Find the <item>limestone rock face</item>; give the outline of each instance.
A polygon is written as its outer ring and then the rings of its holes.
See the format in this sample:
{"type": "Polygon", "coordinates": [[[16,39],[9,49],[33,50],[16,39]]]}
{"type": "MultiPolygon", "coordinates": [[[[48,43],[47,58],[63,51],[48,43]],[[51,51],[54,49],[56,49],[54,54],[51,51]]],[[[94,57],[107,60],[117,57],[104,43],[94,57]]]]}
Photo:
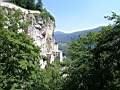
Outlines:
{"type": "MultiPolygon", "coordinates": [[[[21,22],[25,20],[27,20],[31,22],[31,23],[28,28],[27,32],[30,37],[34,40],[34,44],[38,46],[39,48],[40,46],[40,49],[41,53],[40,53],[42,58],[40,62],[40,63],[42,67],[43,69],[47,63],[47,61],[45,61],[45,57],[51,64],[54,60],[56,56],[57,58],[57,55],[60,55],[61,59],[62,62],[62,60],[61,51],[58,50],[58,44],[54,42],[56,41],[54,40],[53,35],[55,26],[55,22],[50,19],[49,19],[45,24],[43,19],[40,15],[40,12],[38,11],[28,10],[15,5],[10,3],[4,2],[0,2],[0,6],[5,7],[7,12],[9,9],[12,13],[13,12],[19,9],[19,11],[20,9],[22,13],[21,16],[22,17],[21,22]]],[[[25,31],[23,30],[19,30],[19,32],[25,31]]]]}

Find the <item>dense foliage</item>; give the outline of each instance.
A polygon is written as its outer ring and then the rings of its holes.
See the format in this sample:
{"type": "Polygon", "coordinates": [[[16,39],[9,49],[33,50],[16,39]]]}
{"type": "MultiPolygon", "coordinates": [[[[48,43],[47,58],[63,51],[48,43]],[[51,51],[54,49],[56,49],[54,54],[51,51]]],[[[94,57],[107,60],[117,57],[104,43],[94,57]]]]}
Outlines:
{"type": "MultiPolygon", "coordinates": [[[[27,34],[27,28],[30,23],[29,21],[25,21],[21,22],[20,19],[21,12],[19,10],[13,13],[6,13],[4,9],[5,8],[0,8],[0,90],[120,90],[120,16],[115,14],[114,12],[112,16],[108,16],[105,18],[107,18],[114,21],[114,24],[108,26],[102,27],[102,31],[98,32],[92,32],[86,35],[81,37],[77,40],[72,42],[71,43],[69,47],[69,59],[71,60],[66,60],[65,62],[61,63],[55,62],[57,63],[50,64],[44,69],[42,71],[39,65],[40,56],[40,52],[38,47],[34,45],[32,40],[27,34]],[[24,32],[18,32],[21,28],[24,32]]],[[[48,18],[49,14],[45,9],[42,9],[43,10],[41,14],[42,18],[44,18],[46,23],[48,19],[53,17],[49,17],[48,18]]],[[[17,0],[11,0],[14,1],[17,5],[17,3],[23,5],[28,1],[28,0],[19,1],[17,0]]],[[[41,0],[39,0],[37,6],[38,10],[41,10],[41,5],[42,5],[41,0]]],[[[35,6],[31,7],[24,6],[31,10],[35,6]]],[[[33,3],[35,1],[33,0],[29,0],[29,1],[29,3],[33,3]]]]}
{"type": "Polygon", "coordinates": [[[55,22],[55,21],[54,17],[49,13],[51,12],[48,12],[46,8],[43,8],[43,5],[42,0],[37,0],[37,3],[35,3],[35,0],[10,0],[10,2],[22,7],[27,9],[34,10],[38,10],[42,13],[39,15],[43,18],[44,22],[45,23],[49,21],[47,20],[51,20],[55,22]]]}
{"type": "Polygon", "coordinates": [[[22,7],[27,9],[36,10],[41,10],[43,5],[41,0],[38,0],[37,4],[36,2],[35,4],[35,0],[10,0],[10,2],[22,7]]]}
{"type": "Polygon", "coordinates": [[[43,4],[41,0],[38,0],[36,4],[36,9],[42,11],[43,7],[43,4]]]}
{"type": "Polygon", "coordinates": [[[45,90],[61,90],[62,89],[62,85],[61,87],[63,81],[61,67],[61,63],[59,62],[54,62],[54,63],[50,65],[44,70],[43,69],[43,74],[45,78],[44,81],[45,84],[43,84],[47,87],[46,88],[45,90]]]}
{"type": "Polygon", "coordinates": [[[102,28],[102,31],[97,33],[90,33],[87,35],[88,36],[82,37],[78,40],[71,43],[69,50],[71,60],[72,64],[70,65],[67,73],[67,77],[65,79],[63,87],[63,90],[120,90],[120,50],[120,16],[119,16],[114,13],[113,14],[110,18],[109,15],[107,18],[110,20],[114,20],[115,23],[112,26],[110,25],[102,28]]]}
{"type": "Polygon", "coordinates": [[[21,11],[19,10],[15,12],[11,12],[7,13],[6,12],[5,8],[0,8],[0,90],[60,90],[60,84],[62,79],[60,75],[61,75],[60,70],[60,65],[59,63],[53,64],[47,67],[46,69],[42,70],[40,67],[39,61],[40,59],[40,53],[39,48],[34,45],[32,40],[27,34],[27,28],[30,23],[29,21],[25,21],[21,22],[21,11]],[[22,28],[23,32],[19,32],[22,28]]]}
{"type": "Polygon", "coordinates": [[[43,8],[40,14],[40,15],[42,18],[44,22],[45,23],[46,23],[50,20],[54,21],[55,23],[55,18],[49,13],[51,12],[48,12],[44,7],[44,10],[43,8]]]}
{"type": "Polygon", "coordinates": [[[24,23],[20,22],[20,16],[21,14],[19,10],[14,13],[9,13],[8,15],[5,11],[4,13],[5,10],[1,10],[4,8],[0,8],[0,76],[0,89],[7,90],[25,89],[30,90],[32,89],[33,90],[32,88],[37,88],[32,86],[35,82],[36,81],[38,76],[37,74],[38,72],[40,77],[39,59],[40,59],[39,53],[39,48],[35,46],[32,42],[32,41],[28,35],[24,32],[20,33],[18,33],[18,31],[21,27],[24,30],[26,30],[27,26],[28,23],[25,20],[24,23]]]}

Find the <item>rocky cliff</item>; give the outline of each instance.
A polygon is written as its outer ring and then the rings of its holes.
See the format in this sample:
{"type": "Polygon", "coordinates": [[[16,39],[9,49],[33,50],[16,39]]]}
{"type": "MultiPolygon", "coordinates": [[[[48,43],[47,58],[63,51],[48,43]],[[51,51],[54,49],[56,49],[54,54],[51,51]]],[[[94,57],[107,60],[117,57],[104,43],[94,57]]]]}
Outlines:
{"type": "MultiPolygon", "coordinates": [[[[28,28],[27,32],[29,36],[33,39],[34,44],[38,46],[40,48],[41,54],[40,52],[41,58],[40,63],[43,69],[47,63],[48,62],[52,63],[57,56],[59,55],[60,57],[60,61],[62,61],[62,53],[59,49],[58,51],[58,45],[59,44],[55,43],[55,39],[53,37],[54,30],[55,26],[55,22],[52,19],[48,18],[47,22],[44,22],[44,20],[42,16],[41,17],[41,12],[37,11],[29,10],[25,9],[10,3],[4,2],[0,2],[0,6],[5,8],[5,10],[7,13],[12,12],[14,13],[16,10],[20,10],[22,12],[21,15],[21,22],[26,21],[24,20],[32,22],[31,23],[28,27],[28,28]]],[[[23,32],[25,30],[20,29],[19,32],[23,32]]]]}

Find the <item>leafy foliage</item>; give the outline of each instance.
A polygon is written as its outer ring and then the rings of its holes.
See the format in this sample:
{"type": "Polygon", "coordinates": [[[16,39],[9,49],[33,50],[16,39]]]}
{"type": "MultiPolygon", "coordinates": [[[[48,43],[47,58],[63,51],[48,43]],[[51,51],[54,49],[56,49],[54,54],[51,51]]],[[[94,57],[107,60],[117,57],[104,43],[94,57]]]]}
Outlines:
{"type": "Polygon", "coordinates": [[[44,23],[46,23],[50,20],[54,21],[55,23],[55,19],[50,13],[50,11],[49,13],[45,7],[40,14],[40,15],[43,19],[44,23]]]}
{"type": "Polygon", "coordinates": [[[61,67],[61,63],[59,62],[55,62],[49,66],[44,70],[43,69],[43,73],[45,77],[44,81],[46,88],[46,90],[61,90],[62,86],[61,87],[63,80],[61,76],[62,74],[61,67]]]}
{"type": "Polygon", "coordinates": [[[38,0],[36,4],[36,9],[42,11],[43,7],[43,4],[41,0],[38,0]]]}
{"type": "Polygon", "coordinates": [[[10,12],[7,14],[4,9],[5,8],[0,8],[0,90],[41,90],[60,90],[61,86],[60,87],[61,83],[62,80],[60,70],[60,65],[59,63],[55,63],[43,70],[40,69],[39,61],[40,59],[40,55],[39,48],[34,45],[32,40],[27,34],[27,28],[30,23],[29,21],[25,21],[21,22],[21,11],[19,10],[13,13],[14,12],[10,13],[10,12]],[[19,32],[20,29],[24,30],[22,31],[24,32],[19,32]]]}
{"type": "MultiPolygon", "coordinates": [[[[39,64],[40,56],[39,48],[34,45],[33,42],[30,37],[26,34],[28,25],[31,23],[26,21],[21,22],[20,19],[21,12],[19,10],[14,13],[11,13],[7,14],[4,9],[5,8],[0,8],[0,90],[120,90],[120,35],[120,16],[115,13],[114,12],[112,16],[108,16],[105,18],[107,18],[114,21],[114,24],[108,26],[102,27],[102,31],[98,32],[92,32],[90,33],[85,36],[79,38],[78,40],[74,41],[70,44],[69,51],[70,60],[68,60],[62,63],[58,63],[58,62],[48,65],[47,69],[41,70],[39,64]],[[21,28],[24,32],[18,33],[21,28]]],[[[41,13],[42,18],[46,21],[50,19],[54,20],[54,18],[49,14],[45,8],[41,13]]],[[[41,10],[41,5],[41,0],[38,3],[38,10],[41,10]]],[[[20,3],[18,2],[20,1],[14,2],[20,4],[24,3],[22,1],[20,3]]],[[[29,1],[29,3],[30,3],[34,1],[29,1]]],[[[27,7],[28,9],[30,8],[31,10],[31,7],[27,7]]],[[[24,2],[27,2],[27,0],[25,1],[24,2]]]]}
{"type": "Polygon", "coordinates": [[[24,8],[29,9],[35,10],[36,9],[35,0],[10,0],[10,2],[15,4],[24,8]]]}
{"type": "Polygon", "coordinates": [[[120,63],[120,52],[119,54],[120,48],[120,44],[119,46],[120,38],[120,16],[119,16],[114,13],[113,12],[113,16],[108,16],[106,17],[110,20],[113,20],[114,22],[113,26],[110,25],[102,28],[102,31],[97,33],[91,33],[84,37],[82,37],[78,40],[71,43],[69,50],[70,50],[69,52],[71,57],[72,63],[73,64],[69,65],[69,68],[67,72],[67,77],[66,77],[64,82],[63,89],[61,90],[119,90],[120,88],[120,67],[119,69],[120,63]]]}
{"type": "Polygon", "coordinates": [[[48,12],[46,8],[43,8],[43,5],[42,0],[38,0],[36,4],[35,1],[36,0],[10,0],[10,2],[22,7],[27,9],[34,10],[38,10],[42,13],[40,14],[44,21],[44,23],[49,22],[47,21],[51,20],[55,22],[55,20],[53,16],[48,12]]]}
{"type": "Polygon", "coordinates": [[[39,53],[39,48],[35,46],[30,38],[25,32],[19,33],[18,32],[18,31],[21,27],[23,30],[27,28],[25,24],[26,23],[20,23],[20,12],[18,11],[12,14],[10,13],[8,14],[4,12],[6,10],[1,10],[4,8],[0,8],[0,86],[1,90],[14,90],[19,89],[30,90],[34,90],[31,88],[37,88],[39,85],[39,89],[42,87],[40,87],[42,83],[38,83],[37,79],[38,80],[40,81],[38,82],[42,82],[42,79],[39,79],[39,77],[42,77],[40,70],[39,62],[40,58],[39,53]],[[35,86],[35,84],[36,82],[38,86],[35,86]],[[24,29],[23,27],[24,25],[24,29]]]}

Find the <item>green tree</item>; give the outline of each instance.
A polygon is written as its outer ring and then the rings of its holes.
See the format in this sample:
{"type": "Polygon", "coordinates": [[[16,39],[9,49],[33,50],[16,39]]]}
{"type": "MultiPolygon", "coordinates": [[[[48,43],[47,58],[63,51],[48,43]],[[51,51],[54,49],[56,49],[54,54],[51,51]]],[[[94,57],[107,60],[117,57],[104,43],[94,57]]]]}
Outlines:
{"type": "Polygon", "coordinates": [[[4,9],[5,8],[0,8],[0,89],[3,90],[16,90],[20,89],[27,90],[43,90],[44,86],[42,82],[43,82],[43,75],[41,72],[39,64],[40,56],[39,48],[34,45],[32,40],[26,33],[26,32],[19,33],[18,30],[21,29],[26,30],[27,26],[29,23],[25,21],[23,21],[24,23],[21,22],[20,19],[21,12],[19,10],[14,13],[11,13],[7,14],[4,9]]]}
{"type": "Polygon", "coordinates": [[[95,34],[90,33],[85,37],[83,37],[78,40],[73,42],[70,46],[70,54],[72,62],[72,63],[69,67],[67,74],[67,76],[65,79],[64,85],[63,86],[63,90],[119,90],[120,88],[120,67],[119,69],[120,63],[120,55],[119,50],[120,52],[120,43],[119,45],[120,39],[119,40],[120,34],[120,16],[113,13],[114,14],[110,17],[111,16],[106,17],[110,20],[112,20],[115,22],[112,26],[110,25],[102,28],[102,31],[95,34]]]}
{"type": "Polygon", "coordinates": [[[43,7],[43,5],[42,0],[38,0],[36,4],[36,9],[42,11],[43,7]]]}
{"type": "Polygon", "coordinates": [[[60,63],[57,63],[51,64],[45,69],[44,70],[40,69],[39,61],[40,59],[40,55],[39,48],[33,44],[33,40],[27,35],[27,30],[28,26],[30,23],[29,21],[25,21],[21,22],[21,11],[19,10],[13,13],[14,12],[9,12],[9,14],[6,13],[4,9],[5,8],[0,8],[0,90],[41,90],[60,90],[61,88],[62,79],[61,76],[61,72],[60,63]],[[21,28],[24,32],[19,33],[19,31],[21,28]]]}
{"type": "Polygon", "coordinates": [[[62,85],[61,87],[63,80],[63,79],[61,75],[62,75],[61,67],[61,63],[59,62],[55,62],[51,64],[44,70],[43,71],[43,75],[45,76],[44,83],[46,84],[44,84],[46,88],[46,90],[61,90],[62,85]]]}
{"type": "MultiPolygon", "coordinates": [[[[92,60],[93,54],[92,56],[92,51],[91,51],[94,47],[95,49],[96,43],[95,45],[97,33],[91,33],[89,34],[85,37],[81,37],[79,40],[75,41],[73,41],[70,45],[69,49],[69,53],[71,60],[72,63],[70,64],[66,74],[67,74],[67,78],[66,76],[65,81],[63,85],[63,90],[88,90],[87,88],[90,87],[86,85],[89,85],[91,83],[90,80],[90,71],[92,68],[92,64],[93,64],[92,60]]],[[[94,89],[89,89],[89,90],[93,90],[94,89]]]]}
{"type": "Polygon", "coordinates": [[[24,8],[29,9],[35,10],[36,8],[35,9],[36,3],[35,5],[35,0],[10,0],[10,2],[15,4],[24,8]]]}

